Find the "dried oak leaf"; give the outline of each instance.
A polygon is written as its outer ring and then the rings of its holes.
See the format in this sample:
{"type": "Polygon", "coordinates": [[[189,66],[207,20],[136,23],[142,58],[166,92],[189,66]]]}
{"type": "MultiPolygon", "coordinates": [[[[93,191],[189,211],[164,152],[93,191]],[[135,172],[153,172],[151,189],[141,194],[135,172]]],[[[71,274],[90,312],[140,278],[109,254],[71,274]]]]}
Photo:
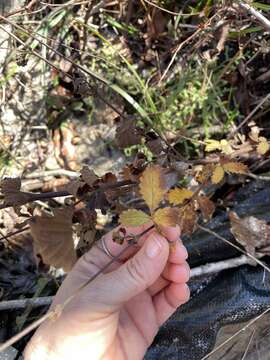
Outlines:
{"type": "Polygon", "coordinates": [[[254,256],[255,252],[255,249],[257,249],[261,252],[270,254],[270,225],[265,221],[252,216],[248,216],[241,219],[235,212],[230,212],[229,217],[231,225],[231,231],[237,241],[245,248],[247,252],[254,256]]]}
{"type": "Polygon", "coordinates": [[[166,226],[171,227],[175,227],[179,222],[179,210],[175,208],[167,207],[159,209],[154,213],[153,217],[153,221],[158,225],[166,226]]]}
{"type": "Polygon", "coordinates": [[[203,195],[201,195],[197,197],[198,204],[201,211],[203,217],[206,222],[207,222],[211,219],[216,207],[213,201],[212,201],[207,197],[203,195]]]}
{"type": "Polygon", "coordinates": [[[179,220],[179,225],[181,229],[181,233],[186,235],[191,236],[195,229],[197,224],[198,216],[196,212],[193,204],[190,204],[180,209],[179,220]]]}
{"type": "Polygon", "coordinates": [[[147,205],[152,213],[158,206],[161,201],[162,201],[167,190],[166,187],[166,182],[164,174],[164,170],[158,165],[150,165],[145,169],[140,178],[140,182],[139,186],[140,192],[147,205]]]}
{"type": "Polygon", "coordinates": [[[57,268],[62,268],[66,271],[72,270],[71,269],[77,260],[72,237],[72,226],[73,208],[63,208],[61,209],[55,209],[53,216],[43,214],[40,216],[35,216],[30,222],[30,227],[34,242],[34,250],[36,254],[40,254],[45,264],[52,265],[57,268]]]}
{"type": "Polygon", "coordinates": [[[129,210],[122,212],[119,219],[120,224],[121,224],[124,226],[134,226],[134,227],[142,225],[148,223],[151,219],[149,215],[144,212],[140,210],[133,209],[129,209],[129,210]]]}
{"type": "Polygon", "coordinates": [[[124,148],[139,144],[141,143],[142,136],[140,134],[136,126],[135,125],[134,120],[130,119],[124,119],[119,125],[116,130],[116,140],[117,144],[120,148],[124,148]]]}
{"type": "Polygon", "coordinates": [[[25,192],[20,191],[21,185],[21,179],[19,178],[5,178],[0,182],[1,191],[4,197],[4,204],[11,206],[20,206],[32,200],[33,194],[25,192]]]}
{"type": "Polygon", "coordinates": [[[178,205],[182,204],[193,196],[193,192],[191,190],[184,188],[176,188],[168,192],[168,199],[170,203],[174,205],[178,205]]]}

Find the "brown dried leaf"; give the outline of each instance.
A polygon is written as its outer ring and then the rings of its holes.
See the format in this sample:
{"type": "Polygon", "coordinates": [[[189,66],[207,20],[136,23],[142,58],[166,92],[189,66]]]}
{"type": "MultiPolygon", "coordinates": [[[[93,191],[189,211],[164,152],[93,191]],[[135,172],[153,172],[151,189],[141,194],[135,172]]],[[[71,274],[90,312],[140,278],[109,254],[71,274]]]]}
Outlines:
{"type": "Polygon", "coordinates": [[[30,223],[30,227],[34,242],[34,250],[36,254],[40,254],[44,263],[55,266],[57,268],[62,268],[66,271],[72,270],[71,269],[77,260],[72,237],[72,226],[73,208],[67,208],[55,209],[53,216],[43,214],[40,216],[35,216],[30,223]]]}
{"type": "Polygon", "coordinates": [[[180,209],[179,224],[179,225],[181,229],[181,233],[186,235],[191,236],[194,231],[196,228],[198,217],[193,204],[192,204],[185,206],[186,207],[180,209]]]}
{"type": "Polygon", "coordinates": [[[208,198],[206,196],[200,195],[202,196],[198,196],[197,200],[204,219],[206,222],[210,220],[211,219],[216,207],[213,201],[212,201],[208,198]]]}
{"type": "Polygon", "coordinates": [[[142,196],[149,208],[151,213],[157,208],[159,204],[163,199],[166,192],[166,182],[163,169],[157,165],[149,165],[144,171],[140,179],[139,189],[142,196]]]}
{"type": "Polygon", "coordinates": [[[75,197],[77,197],[79,189],[85,184],[84,182],[78,179],[74,179],[76,180],[72,180],[67,184],[66,184],[64,189],[68,192],[75,197]]]}
{"type": "Polygon", "coordinates": [[[212,175],[211,180],[213,184],[217,184],[221,182],[224,177],[224,170],[222,166],[218,165],[219,166],[216,166],[214,170],[212,175]]]}
{"type": "Polygon", "coordinates": [[[116,131],[116,139],[117,145],[121,148],[125,148],[134,145],[140,144],[142,138],[138,131],[138,130],[135,125],[135,123],[133,119],[124,119],[117,128],[116,131]]]}
{"type": "Polygon", "coordinates": [[[6,205],[15,206],[20,206],[32,200],[33,194],[25,192],[21,192],[20,190],[21,186],[21,179],[19,178],[6,178],[2,180],[1,179],[0,188],[1,186],[1,191],[4,197],[4,202],[6,205]]]}
{"type": "Polygon", "coordinates": [[[163,208],[159,209],[154,213],[153,218],[154,223],[155,223],[158,225],[173,227],[177,225],[179,221],[179,210],[175,208],[165,207],[167,208],[163,208]]]}
{"type": "Polygon", "coordinates": [[[83,166],[82,170],[81,171],[81,177],[83,181],[91,187],[93,184],[98,178],[94,171],[87,166],[83,166]]]}
{"type": "Polygon", "coordinates": [[[191,190],[184,188],[176,188],[168,192],[168,199],[171,204],[176,205],[183,204],[185,201],[186,200],[190,199],[193,195],[193,193],[191,190]]]}
{"type": "Polygon", "coordinates": [[[134,226],[134,227],[142,225],[148,223],[151,219],[149,215],[140,210],[133,209],[129,209],[129,210],[122,212],[119,218],[119,223],[123,225],[124,226],[134,226]]]}
{"type": "MultiPolygon", "coordinates": [[[[231,224],[231,231],[235,238],[246,250],[250,254],[254,255],[256,249],[261,250],[265,253],[267,252],[262,250],[265,247],[269,247],[270,243],[270,225],[268,225],[266,221],[258,219],[252,216],[248,216],[241,219],[235,212],[230,212],[229,216],[231,224]]],[[[269,248],[268,249],[268,253],[270,253],[269,248]]]]}

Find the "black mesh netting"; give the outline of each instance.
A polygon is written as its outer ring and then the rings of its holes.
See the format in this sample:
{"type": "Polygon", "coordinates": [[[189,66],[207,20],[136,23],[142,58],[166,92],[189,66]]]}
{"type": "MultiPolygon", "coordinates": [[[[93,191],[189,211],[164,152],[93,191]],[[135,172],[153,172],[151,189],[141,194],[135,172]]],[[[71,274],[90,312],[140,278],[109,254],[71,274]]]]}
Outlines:
{"type": "MultiPolygon", "coordinates": [[[[264,269],[259,266],[254,267],[249,265],[223,271],[217,274],[200,277],[190,281],[191,295],[190,301],[175,313],[160,330],[146,356],[147,360],[161,359],[198,360],[211,351],[214,346],[218,330],[224,325],[248,320],[259,314],[270,305],[270,275],[264,273],[264,269]]],[[[189,263],[191,267],[199,266],[208,263],[239,256],[239,252],[219,239],[199,230],[191,239],[183,239],[189,251],[189,263]]],[[[270,222],[270,184],[253,183],[238,191],[234,201],[233,209],[240,217],[252,215],[270,222]]],[[[227,212],[219,212],[210,223],[208,227],[227,239],[234,241],[230,229],[227,212]]],[[[270,265],[270,260],[266,257],[262,260],[270,265]]]]}

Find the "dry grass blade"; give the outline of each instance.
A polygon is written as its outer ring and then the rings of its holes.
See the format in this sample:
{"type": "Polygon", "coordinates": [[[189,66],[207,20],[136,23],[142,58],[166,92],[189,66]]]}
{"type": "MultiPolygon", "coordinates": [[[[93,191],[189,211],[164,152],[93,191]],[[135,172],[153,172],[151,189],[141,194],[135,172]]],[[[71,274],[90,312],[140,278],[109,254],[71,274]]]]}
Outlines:
{"type": "Polygon", "coordinates": [[[253,319],[246,325],[225,341],[214,349],[214,350],[209,353],[200,360],[205,360],[218,351],[228,343],[231,341],[241,333],[243,332],[252,325],[260,319],[270,311],[270,307],[269,307],[261,314],[255,318],[253,319]]]}
{"type": "Polygon", "coordinates": [[[229,245],[233,247],[242,253],[246,255],[251,259],[255,261],[258,265],[262,266],[266,271],[270,273],[270,268],[267,266],[261,261],[251,254],[245,251],[238,246],[234,244],[225,238],[221,236],[215,232],[203,226],[198,224],[198,228],[216,237],[229,245]]]}

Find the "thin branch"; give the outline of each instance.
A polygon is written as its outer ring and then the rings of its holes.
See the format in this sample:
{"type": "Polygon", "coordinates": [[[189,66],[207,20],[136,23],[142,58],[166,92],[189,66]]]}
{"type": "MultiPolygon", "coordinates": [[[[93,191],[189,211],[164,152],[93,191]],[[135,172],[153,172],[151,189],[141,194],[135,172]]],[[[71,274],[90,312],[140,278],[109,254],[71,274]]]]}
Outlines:
{"type": "MultiPolygon", "coordinates": [[[[56,191],[58,192],[54,192],[36,193],[24,193],[28,195],[28,199],[21,203],[20,205],[23,205],[30,202],[40,200],[49,199],[59,197],[70,196],[72,195],[68,192],[66,191],[56,191]]],[[[0,210],[10,207],[14,206],[13,204],[9,204],[3,203],[4,204],[0,204],[0,210]]]]}
{"type": "Polygon", "coordinates": [[[190,14],[185,14],[181,12],[174,12],[162,7],[155,3],[148,0],[142,0],[144,1],[150,5],[162,11],[175,16],[184,16],[188,17],[197,15],[199,14],[198,12],[190,14]]]}
{"type": "Polygon", "coordinates": [[[216,237],[229,245],[233,247],[242,253],[247,256],[261,266],[268,272],[270,273],[270,268],[266,266],[263,262],[259,260],[254,256],[241,248],[215,232],[198,224],[198,228],[216,237]]]}
{"type": "Polygon", "coordinates": [[[270,22],[264,15],[254,8],[249,4],[245,2],[241,1],[239,1],[239,6],[244,9],[252,15],[266,28],[269,33],[270,31],[270,22]]]}
{"type": "Polygon", "coordinates": [[[229,138],[232,138],[242,126],[246,124],[263,104],[269,99],[270,99],[270,94],[267,94],[259,103],[245,118],[233,131],[229,136],[229,138]]]}
{"type": "Polygon", "coordinates": [[[11,232],[5,235],[1,238],[0,237],[0,241],[4,240],[8,240],[8,238],[16,235],[25,231],[30,230],[30,228],[31,227],[27,226],[23,228],[13,232],[11,232]]]}
{"type": "MultiPolygon", "coordinates": [[[[213,273],[217,273],[223,270],[229,269],[237,267],[244,265],[251,265],[255,262],[249,258],[251,257],[245,256],[247,255],[243,255],[241,256],[236,258],[232,258],[230,259],[217,262],[210,263],[191,269],[191,275],[190,277],[192,278],[213,273]]],[[[258,257],[262,257],[263,255],[259,254],[261,255],[257,255],[258,257]]]]}

